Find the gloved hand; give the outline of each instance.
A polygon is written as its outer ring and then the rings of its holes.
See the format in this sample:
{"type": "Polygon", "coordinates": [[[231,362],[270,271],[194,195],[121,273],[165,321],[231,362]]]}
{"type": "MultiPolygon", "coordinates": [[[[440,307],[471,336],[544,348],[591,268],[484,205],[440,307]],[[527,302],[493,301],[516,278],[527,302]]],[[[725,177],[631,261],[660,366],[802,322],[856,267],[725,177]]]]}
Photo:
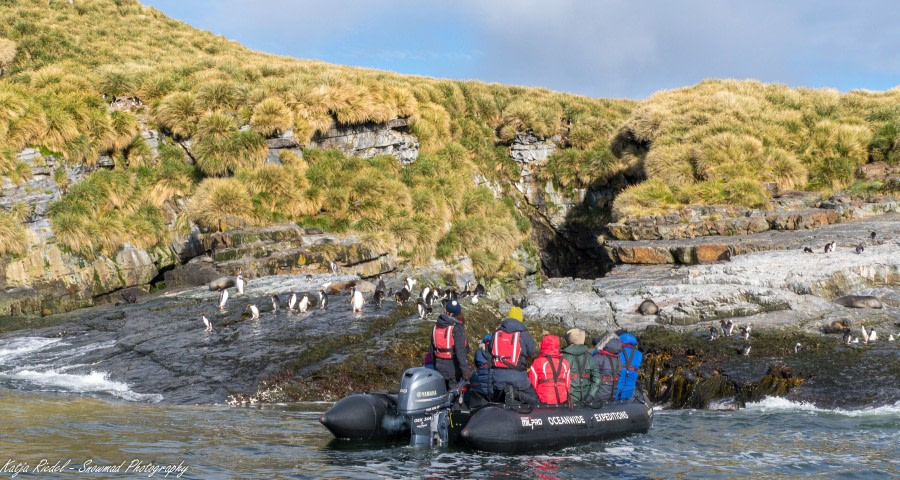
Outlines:
{"type": "Polygon", "coordinates": [[[463,373],[463,378],[468,381],[472,378],[473,374],[471,371],[466,371],[464,372],[463,373]]]}

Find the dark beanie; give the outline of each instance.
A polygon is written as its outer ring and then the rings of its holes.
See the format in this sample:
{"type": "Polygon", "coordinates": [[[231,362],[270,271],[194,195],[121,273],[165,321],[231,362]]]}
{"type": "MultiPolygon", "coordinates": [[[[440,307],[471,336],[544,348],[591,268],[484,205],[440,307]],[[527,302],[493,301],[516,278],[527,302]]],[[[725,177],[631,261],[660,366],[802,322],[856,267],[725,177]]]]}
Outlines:
{"type": "Polygon", "coordinates": [[[453,301],[448,302],[446,306],[446,311],[455,315],[457,315],[461,314],[462,310],[461,306],[457,301],[453,300],[453,301]]]}

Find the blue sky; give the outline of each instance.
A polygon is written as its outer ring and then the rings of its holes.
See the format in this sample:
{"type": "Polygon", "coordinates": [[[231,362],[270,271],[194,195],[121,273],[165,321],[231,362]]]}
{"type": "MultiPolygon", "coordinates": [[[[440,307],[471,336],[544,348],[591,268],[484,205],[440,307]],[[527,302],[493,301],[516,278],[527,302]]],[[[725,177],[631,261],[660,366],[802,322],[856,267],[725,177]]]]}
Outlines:
{"type": "Polygon", "coordinates": [[[859,0],[852,2],[827,0],[761,1],[697,0],[672,1],[538,0],[462,0],[439,2],[401,0],[312,2],[303,0],[141,0],[173,17],[264,52],[427,76],[538,86],[596,97],[644,98],[656,91],[694,84],[706,78],[748,78],[797,86],[884,90],[900,85],[900,5],[896,0],[859,0]]]}

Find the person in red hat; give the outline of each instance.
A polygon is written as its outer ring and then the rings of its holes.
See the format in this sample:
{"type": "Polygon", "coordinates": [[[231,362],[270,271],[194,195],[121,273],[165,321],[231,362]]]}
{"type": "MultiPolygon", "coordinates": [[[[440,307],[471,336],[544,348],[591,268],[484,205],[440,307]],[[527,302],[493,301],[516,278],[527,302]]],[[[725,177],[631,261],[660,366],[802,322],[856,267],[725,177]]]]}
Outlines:
{"type": "Polygon", "coordinates": [[[529,381],[535,389],[541,403],[550,404],[561,404],[567,402],[570,383],[570,365],[560,352],[560,338],[554,335],[545,335],[541,341],[540,346],[541,351],[539,356],[534,360],[529,371],[529,381]]]}

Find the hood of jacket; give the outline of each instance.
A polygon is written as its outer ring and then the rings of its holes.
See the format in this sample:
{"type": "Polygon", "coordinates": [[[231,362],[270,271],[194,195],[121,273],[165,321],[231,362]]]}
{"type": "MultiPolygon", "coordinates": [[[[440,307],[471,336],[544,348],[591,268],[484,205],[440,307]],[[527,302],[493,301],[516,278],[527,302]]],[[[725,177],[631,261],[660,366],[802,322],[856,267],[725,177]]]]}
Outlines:
{"type": "Polygon", "coordinates": [[[507,333],[522,332],[526,331],[526,327],[521,321],[511,318],[506,318],[500,325],[499,329],[507,333]]]}
{"type": "Polygon", "coordinates": [[[623,347],[622,346],[622,342],[618,338],[614,338],[609,340],[603,348],[598,345],[597,351],[604,350],[612,354],[618,355],[622,351],[623,347]]]}
{"type": "Polygon", "coordinates": [[[439,315],[439,316],[436,322],[436,326],[440,327],[444,327],[461,324],[458,320],[443,313],[439,315]]]}
{"type": "Polygon", "coordinates": [[[562,353],[571,355],[576,357],[584,354],[588,352],[588,347],[583,344],[572,344],[563,349],[562,353]]]}
{"type": "Polygon", "coordinates": [[[561,355],[559,347],[560,347],[560,340],[558,336],[552,335],[546,335],[541,341],[540,345],[541,355],[548,355],[552,357],[557,357],[561,355]]]}
{"type": "Polygon", "coordinates": [[[625,333],[620,336],[621,343],[636,346],[638,345],[637,339],[635,338],[633,334],[629,333],[625,333]]]}

